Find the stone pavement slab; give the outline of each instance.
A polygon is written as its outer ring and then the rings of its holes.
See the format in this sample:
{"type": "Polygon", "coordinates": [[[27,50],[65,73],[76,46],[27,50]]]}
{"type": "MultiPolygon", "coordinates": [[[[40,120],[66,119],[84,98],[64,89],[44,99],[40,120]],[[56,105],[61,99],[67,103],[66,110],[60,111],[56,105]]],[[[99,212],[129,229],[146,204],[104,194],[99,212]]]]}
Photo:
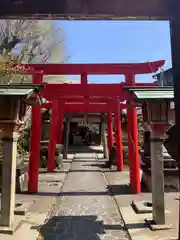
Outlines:
{"type": "Polygon", "coordinates": [[[96,158],[97,158],[96,155],[96,153],[76,153],[74,157],[74,159],[87,159],[85,160],[90,159],[90,160],[96,158]]]}
{"type": "Polygon", "coordinates": [[[56,205],[56,198],[60,193],[61,188],[69,170],[72,159],[71,157],[67,160],[65,160],[64,169],[53,173],[47,173],[43,172],[39,174],[38,193],[33,195],[23,194],[16,194],[16,201],[19,202],[26,202],[24,203],[32,202],[29,208],[26,216],[15,216],[16,220],[21,220],[21,225],[19,229],[15,232],[13,236],[9,235],[0,234],[0,239],[3,240],[18,240],[16,239],[36,240],[39,235],[39,228],[44,222],[53,206],[56,205]]]}
{"type": "Polygon", "coordinates": [[[109,183],[109,187],[113,193],[117,203],[121,211],[123,217],[126,224],[132,240],[164,240],[177,239],[178,229],[178,208],[179,202],[178,198],[179,194],[177,193],[165,193],[166,221],[168,225],[172,225],[172,228],[168,230],[151,231],[146,225],[144,220],[145,218],[152,219],[152,213],[136,214],[131,205],[133,200],[139,201],[152,202],[152,194],[150,193],[132,194],[129,185],[129,173],[127,167],[124,172],[120,172],[114,171],[116,172],[107,171],[105,174],[109,183]]]}
{"type": "MultiPolygon", "coordinates": [[[[93,240],[122,240],[129,239],[124,224],[117,207],[106,186],[106,180],[102,172],[99,167],[99,163],[96,158],[92,158],[90,162],[86,160],[91,158],[89,154],[84,161],[76,161],[78,160],[77,156],[73,161],[67,178],[64,184],[58,201],[59,205],[51,216],[42,227],[40,231],[40,235],[38,239],[55,240],[93,240]]],[[[80,160],[81,160],[86,156],[82,155],[78,155],[80,160]]]]}
{"type": "Polygon", "coordinates": [[[34,214],[30,213],[24,218],[21,217],[22,221],[22,223],[19,229],[15,232],[13,236],[4,234],[0,234],[0,239],[3,240],[18,240],[23,239],[30,240],[34,240],[38,237],[39,233],[38,229],[36,227],[37,225],[42,224],[43,224],[45,219],[46,219],[47,213],[38,213],[34,214]]]}

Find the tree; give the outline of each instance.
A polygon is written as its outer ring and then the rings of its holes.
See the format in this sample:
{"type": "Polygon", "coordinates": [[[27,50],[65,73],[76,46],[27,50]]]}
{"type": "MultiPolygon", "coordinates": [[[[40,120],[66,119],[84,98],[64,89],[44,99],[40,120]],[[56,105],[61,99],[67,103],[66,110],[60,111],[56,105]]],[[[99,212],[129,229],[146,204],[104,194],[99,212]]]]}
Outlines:
{"type": "Polygon", "coordinates": [[[64,40],[63,29],[56,25],[54,21],[44,21],[38,20],[34,21],[28,20],[0,20],[0,55],[1,61],[0,68],[0,83],[21,83],[30,79],[19,74],[14,74],[15,71],[10,71],[12,63],[38,63],[59,62],[63,62],[66,60],[64,52],[64,40]]]}
{"type": "MultiPolygon", "coordinates": [[[[45,21],[17,20],[0,20],[0,84],[7,84],[16,83],[31,82],[31,77],[22,74],[24,70],[22,67],[14,67],[14,64],[27,63],[41,63],[56,62],[61,63],[66,60],[64,52],[64,38],[63,29],[56,25],[54,21],[45,21]]],[[[19,138],[18,145],[18,150],[21,154],[23,150],[28,151],[27,143],[29,136],[29,129],[26,129],[19,138]]],[[[26,120],[30,120],[31,112],[31,108],[29,108],[26,115],[26,120]]],[[[0,141],[0,152],[2,147],[0,141]]]]}

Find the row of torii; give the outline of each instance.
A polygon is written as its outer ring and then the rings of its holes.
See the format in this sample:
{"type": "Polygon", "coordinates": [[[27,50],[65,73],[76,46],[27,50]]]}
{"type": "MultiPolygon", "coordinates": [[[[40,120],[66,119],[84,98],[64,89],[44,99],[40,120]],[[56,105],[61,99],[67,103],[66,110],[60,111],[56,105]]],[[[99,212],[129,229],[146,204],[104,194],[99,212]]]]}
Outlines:
{"type": "Polygon", "coordinates": [[[123,158],[122,132],[120,114],[122,108],[127,108],[128,134],[128,153],[130,176],[130,183],[133,193],[138,193],[141,191],[140,184],[140,167],[138,143],[138,129],[136,111],[136,107],[129,104],[123,104],[124,101],[130,103],[130,97],[124,89],[127,86],[155,87],[155,84],[146,84],[148,83],[139,84],[135,82],[135,75],[153,73],[157,71],[164,65],[164,60],[159,61],[142,63],[124,64],[125,63],[109,64],[38,64],[24,65],[26,69],[33,69],[33,71],[29,72],[32,76],[32,84],[44,84],[44,88],[41,88],[40,95],[48,101],[48,103],[44,103],[40,106],[33,106],[32,109],[31,132],[30,137],[30,151],[28,193],[36,193],[38,189],[39,161],[40,157],[41,119],[41,108],[52,109],[51,125],[50,130],[50,138],[48,150],[48,171],[52,173],[54,169],[55,149],[57,143],[62,143],[62,128],[64,116],[64,113],[68,112],[107,113],[108,140],[108,147],[110,152],[113,143],[112,122],[112,113],[114,113],[115,123],[116,153],[116,163],[119,171],[123,171],[124,167],[123,158]],[[60,84],[44,83],[42,77],[46,75],[81,75],[81,84],[60,84]],[[92,75],[97,75],[119,75],[121,74],[125,76],[125,82],[117,84],[88,84],[88,75],[92,75]]]}

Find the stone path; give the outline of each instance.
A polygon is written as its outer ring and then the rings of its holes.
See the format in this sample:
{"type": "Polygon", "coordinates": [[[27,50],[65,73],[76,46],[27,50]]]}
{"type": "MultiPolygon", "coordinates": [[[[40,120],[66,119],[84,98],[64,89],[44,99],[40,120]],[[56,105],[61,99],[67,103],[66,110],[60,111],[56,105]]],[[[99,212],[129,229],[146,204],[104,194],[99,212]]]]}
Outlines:
{"type": "Polygon", "coordinates": [[[52,240],[102,240],[100,239],[109,240],[124,240],[129,239],[122,219],[114,200],[107,190],[106,181],[104,176],[99,166],[102,162],[99,161],[95,155],[89,154],[76,154],[71,166],[71,168],[62,190],[60,196],[55,199],[58,207],[40,230],[40,235],[37,239],[52,240]]]}

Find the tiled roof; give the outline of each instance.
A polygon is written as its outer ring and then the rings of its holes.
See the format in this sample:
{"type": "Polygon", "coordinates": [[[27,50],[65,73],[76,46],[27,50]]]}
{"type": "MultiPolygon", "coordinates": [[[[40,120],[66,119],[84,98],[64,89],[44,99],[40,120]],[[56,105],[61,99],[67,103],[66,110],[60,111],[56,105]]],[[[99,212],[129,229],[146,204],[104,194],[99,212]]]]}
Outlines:
{"type": "Polygon", "coordinates": [[[128,89],[127,90],[135,95],[137,99],[142,100],[152,100],[169,99],[174,99],[174,92],[173,87],[162,87],[144,88],[143,87],[137,88],[138,87],[131,88],[131,87],[128,89]]]}

